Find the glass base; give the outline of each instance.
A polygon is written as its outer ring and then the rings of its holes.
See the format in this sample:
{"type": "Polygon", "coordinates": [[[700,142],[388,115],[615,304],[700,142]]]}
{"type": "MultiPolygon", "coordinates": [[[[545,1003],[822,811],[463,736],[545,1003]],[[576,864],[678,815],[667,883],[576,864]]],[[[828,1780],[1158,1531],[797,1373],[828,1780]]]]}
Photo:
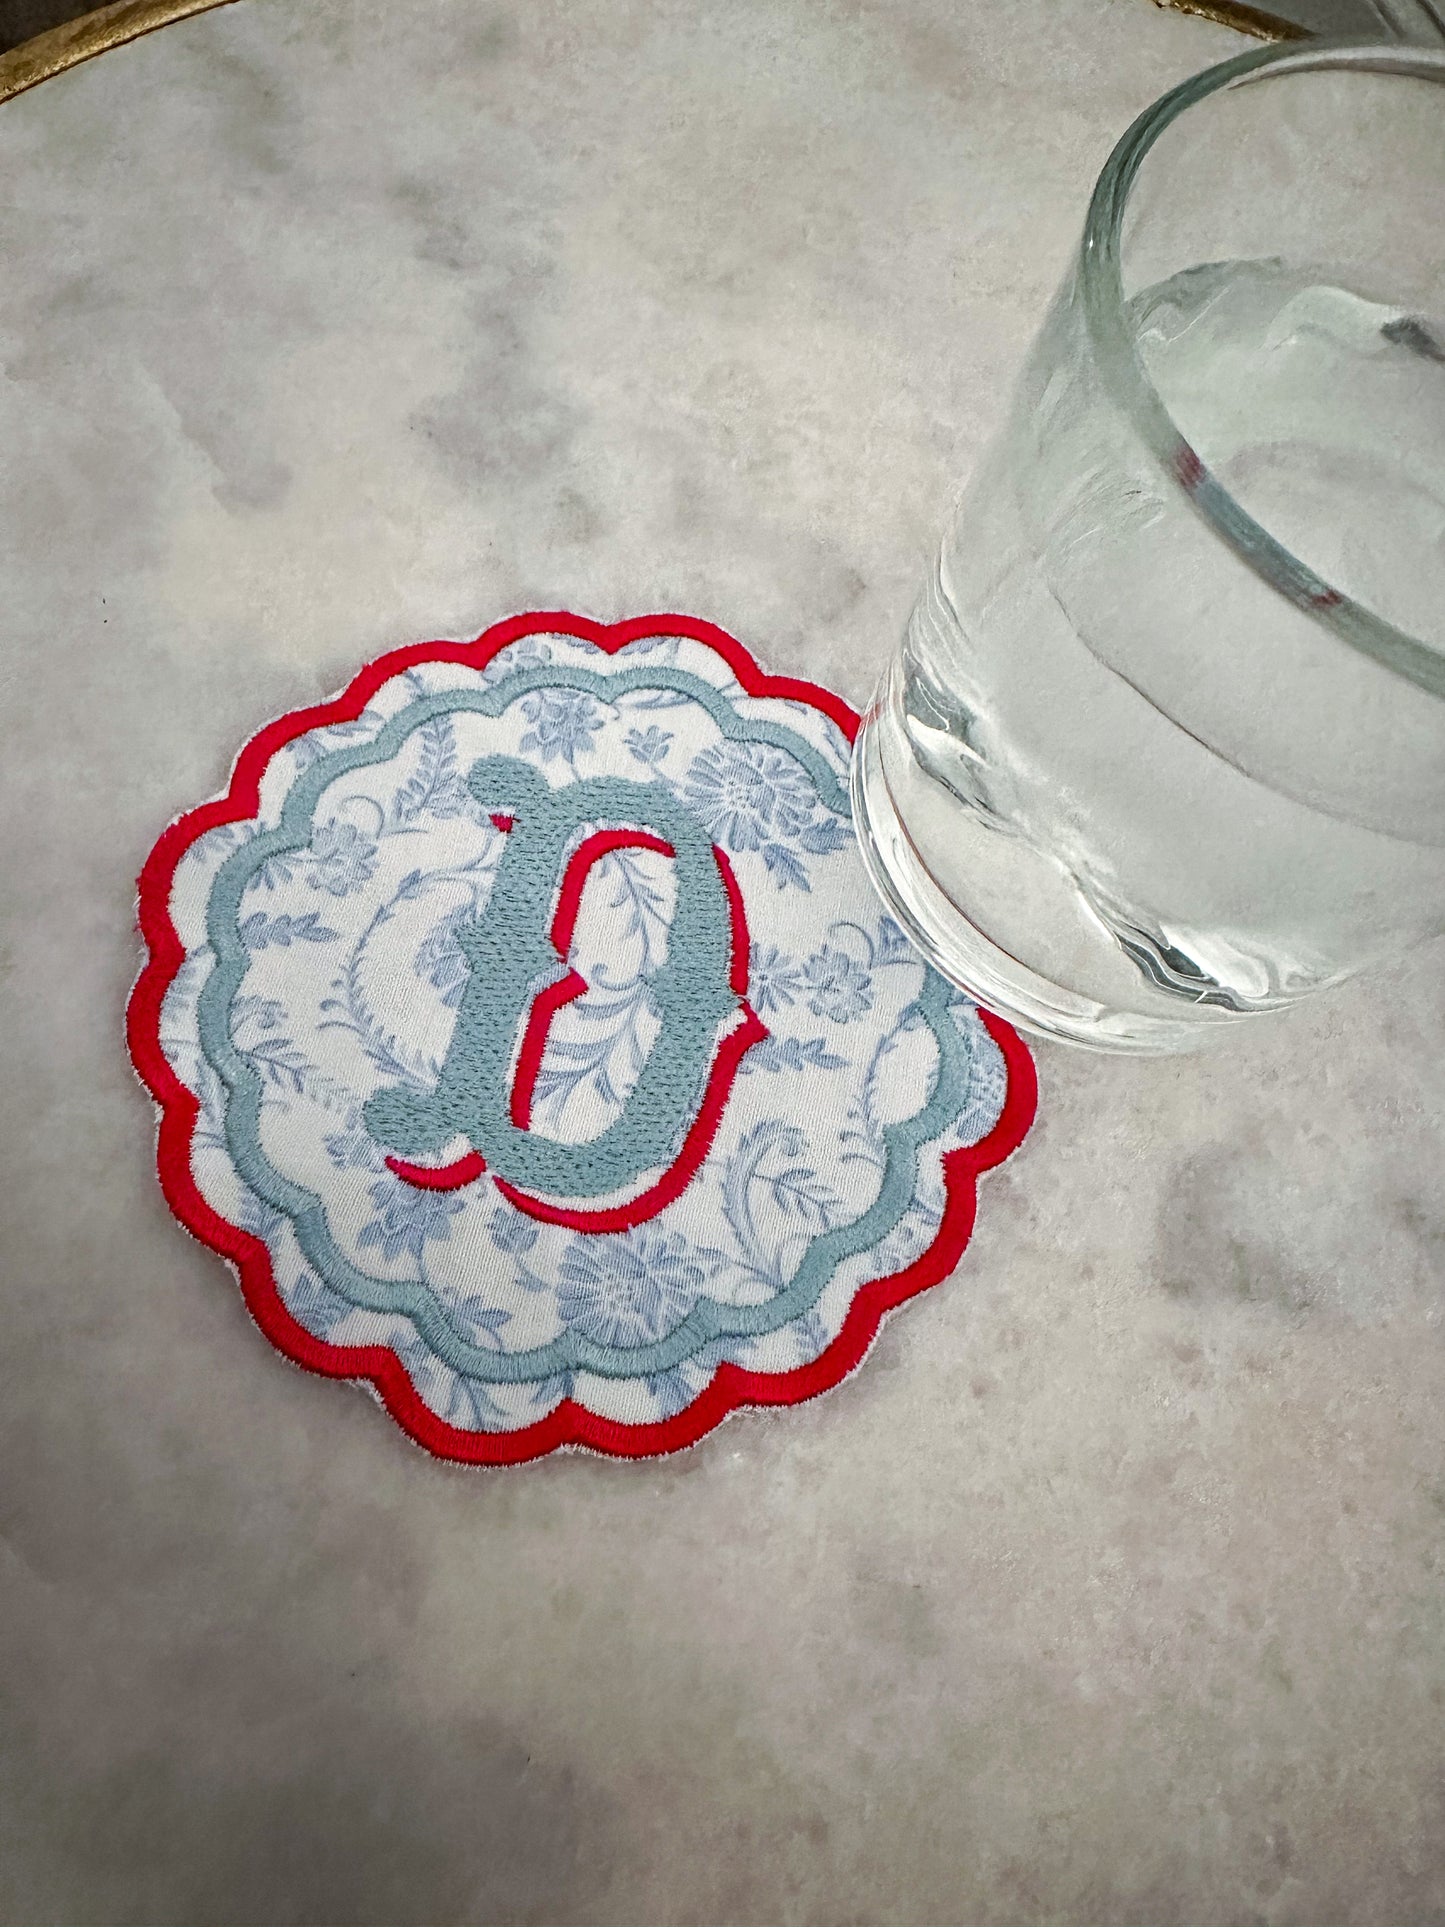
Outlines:
{"type": "MultiPolygon", "coordinates": [[[[1048,979],[992,940],[930,873],[907,829],[889,785],[880,740],[880,719],[875,711],[864,723],[854,752],[850,778],[855,827],[865,868],[889,911],[921,953],[942,974],[990,1010],[1031,1033],[1108,1053],[1141,1054],[1176,1053],[1200,1048],[1220,1027],[1220,1013],[1189,1005],[1178,1016],[1114,1008],[1048,979]]],[[[995,870],[1021,848],[958,800],[956,833],[959,845],[977,838],[980,869],[995,870]]]]}

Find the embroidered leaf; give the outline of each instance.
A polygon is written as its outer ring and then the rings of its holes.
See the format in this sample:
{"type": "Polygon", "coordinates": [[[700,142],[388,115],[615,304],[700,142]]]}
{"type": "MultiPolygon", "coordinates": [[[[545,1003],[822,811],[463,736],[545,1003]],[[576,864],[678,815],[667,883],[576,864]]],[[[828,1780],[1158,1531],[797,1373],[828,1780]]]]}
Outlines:
{"type": "Polygon", "coordinates": [[[827,815],[804,827],[798,837],[803,849],[812,854],[831,854],[846,847],[851,840],[851,832],[841,819],[827,815]]]}
{"type": "Polygon", "coordinates": [[[421,726],[416,733],[418,741],[418,766],[394,794],[390,815],[391,828],[404,827],[425,812],[442,819],[459,815],[465,806],[465,792],[458,772],[453,731],[449,719],[438,715],[421,726]]]}
{"type": "Polygon", "coordinates": [[[467,1378],[455,1378],[447,1415],[454,1423],[461,1419],[470,1429],[483,1430],[497,1428],[506,1424],[506,1415],[483,1385],[478,1380],[467,1378]]]}
{"type": "Polygon", "coordinates": [[[242,941],[248,949],[258,950],[273,944],[286,949],[294,942],[327,943],[335,940],[341,935],[338,931],[320,922],[320,913],[314,910],[295,916],[285,913],[272,916],[258,910],[245,918],[238,927],[242,941]]]}
{"type": "Polygon", "coordinates": [[[829,1333],[816,1307],[812,1307],[795,1320],[790,1328],[797,1344],[800,1363],[808,1363],[822,1351],[828,1342],[829,1333]]]}
{"type": "MultiPolygon", "coordinates": [[[[436,1075],[437,1067],[419,1053],[409,1062],[400,1039],[386,1029],[367,1003],[360,983],[360,965],[366,942],[365,935],[354,951],[344,974],[333,980],[330,994],[322,1000],[321,1010],[328,1014],[317,1024],[317,1030],[345,1029],[354,1034],[368,1057],[388,1079],[421,1086],[436,1075]]],[[[373,928],[383,919],[380,912],[373,928]]]]}
{"type": "Polygon", "coordinates": [[[348,722],[332,724],[321,730],[310,732],[294,740],[289,747],[298,772],[306,769],[346,741],[368,733],[379,726],[380,720],[372,711],[366,710],[361,717],[348,722]]]}
{"type": "Polygon", "coordinates": [[[326,1151],[332,1162],[338,1169],[366,1169],[381,1173],[385,1168],[383,1156],[379,1148],[366,1132],[357,1126],[340,1133],[328,1134],[324,1140],[326,1151]]]}
{"type": "Polygon", "coordinates": [[[495,1337],[504,1325],[510,1322],[512,1314],[502,1307],[477,1310],[468,1310],[465,1315],[467,1324],[477,1333],[495,1337]]]}
{"type": "Polygon", "coordinates": [[[774,1201],[784,1213],[804,1220],[824,1230],[841,1209],[841,1201],[811,1168],[794,1166],[768,1178],[769,1188],[774,1201]]]}
{"type": "Polygon", "coordinates": [[[249,880],[246,887],[247,893],[258,888],[263,888],[269,892],[292,882],[295,875],[294,859],[288,855],[277,855],[267,859],[249,880]]]}
{"type": "Polygon", "coordinates": [[[469,968],[456,936],[458,926],[468,913],[468,907],[462,904],[444,917],[420,944],[413,961],[413,971],[418,978],[431,984],[442,993],[443,1003],[449,1008],[459,1008],[470,974],[469,968]]]}
{"type": "Polygon", "coordinates": [[[652,1376],[645,1380],[646,1388],[657,1402],[657,1417],[667,1419],[686,1409],[696,1395],[695,1389],[682,1369],[678,1367],[668,1372],[652,1376]]]}
{"type": "Polygon", "coordinates": [[[664,689],[642,692],[636,692],[623,699],[628,710],[664,710],[687,706],[692,698],[682,692],[664,689]]]}
{"type": "Polygon", "coordinates": [[[307,1076],[311,1066],[292,1041],[285,1038],[265,1038],[249,1048],[245,1054],[267,1082],[298,1096],[303,1095],[307,1076]]]}
{"type": "Polygon", "coordinates": [[[640,1032],[642,1015],[651,1009],[651,992],[644,978],[617,987],[595,983],[589,996],[572,1007],[576,1017],[593,1031],[590,1036],[550,1038],[535,1089],[536,1105],[548,1108],[548,1120],[555,1123],[573,1095],[590,1081],[600,1101],[611,1106],[621,1102],[623,1090],[632,1088],[646,1055],[640,1032]]]}
{"type": "Polygon", "coordinates": [[[325,1338],[334,1327],[353,1312],[354,1307],[320,1282],[310,1270],[304,1270],[284,1295],[288,1309],[313,1335],[325,1338]]]}
{"type": "Polygon", "coordinates": [[[794,1160],[803,1152],[805,1139],[800,1129],[779,1119],[765,1119],[746,1132],[731,1156],[725,1161],[721,1187],[724,1214],[738,1241],[739,1254],[709,1253],[751,1280],[777,1290],[785,1285],[782,1244],[759,1226],[753,1210],[752,1193],[755,1184],[769,1182],[761,1167],[771,1155],[794,1160]]]}
{"type": "Polygon", "coordinates": [[[599,873],[617,881],[620,885],[619,894],[611,900],[613,909],[628,909],[626,937],[642,936],[644,949],[644,969],[655,968],[662,960],[664,938],[668,922],[663,893],[650,879],[645,866],[639,864],[635,855],[619,850],[607,854],[598,866],[599,873]]]}
{"type": "Polygon", "coordinates": [[[777,843],[768,843],[763,846],[762,852],[767,870],[777,878],[779,890],[791,886],[810,893],[811,887],[805,867],[796,853],[777,843]]]}
{"type": "Polygon", "coordinates": [[[901,928],[891,918],[885,917],[880,920],[875,954],[878,965],[889,964],[902,961],[917,962],[918,957],[901,928]]]}
{"type": "Polygon", "coordinates": [[[655,658],[657,662],[668,664],[675,662],[678,651],[678,639],[672,636],[651,635],[637,638],[628,645],[626,655],[629,660],[647,657],[655,658]]]}
{"type": "Polygon", "coordinates": [[[274,1031],[280,1027],[285,1014],[283,1005],[277,1000],[239,993],[232,1001],[230,1015],[233,1034],[240,1025],[250,1022],[259,1032],[274,1031]]]}
{"type": "Polygon", "coordinates": [[[273,1244],[283,1231],[286,1221],[282,1213],[265,1202],[255,1194],[247,1190],[242,1194],[239,1204],[238,1220],[242,1228],[268,1244],[273,1244]]]}
{"type": "Polygon", "coordinates": [[[500,1206],[488,1219],[488,1231],[495,1248],[511,1255],[524,1254],[532,1249],[539,1235],[538,1225],[512,1206],[500,1206]]]}
{"type": "Polygon", "coordinates": [[[827,1041],[822,1036],[808,1039],[769,1037],[749,1051],[743,1060],[741,1068],[744,1075],[753,1070],[768,1072],[796,1072],[806,1068],[837,1070],[846,1068],[849,1060],[828,1050],[827,1041]]]}

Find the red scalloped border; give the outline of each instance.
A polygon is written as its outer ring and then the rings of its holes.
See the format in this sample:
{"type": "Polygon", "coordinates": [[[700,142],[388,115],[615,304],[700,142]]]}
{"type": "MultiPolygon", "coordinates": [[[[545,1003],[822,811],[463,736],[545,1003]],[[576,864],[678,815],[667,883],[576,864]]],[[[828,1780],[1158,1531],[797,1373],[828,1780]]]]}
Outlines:
{"type": "Polygon", "coordinates": [[[815,1360],[784,1374],[757,1373],[726,1362],[689,1407],[667,1420],[634,1426],[599,1417],[567,1398],[536,1424],[507,1433],[479,1433],[452,1427],[425,1405],[398,1357],[386,1346],[339,1347],[318,1339],[290,1316],[277,1288],[266,1244],[216,1213],[197,1188],[190,1166],[191,1141],[201,1107],[162,1054],[159,1031],[163,999],[185,956],[168,908],[175,871],[187,848],[209,829],[254,815],[265,765],[288,742],[312,729],[357,718],[381,684],[419,662],[448,661],[481,668],[503,648],[529,634],[565,634],[612,652],[647,636],[685,636],[715,650],[749,694],[807,702],[825,713],[853,741],[860,719],[842,699],[817,684],[764,672],[744,647],[714,624],[667,613],[606,625],[565,612],[534,612],[507,618],[470,643],[430,642],[399,648],[366,665],[337,698],[273,720],[239,754],[227,792],[182,815],[166,829],[151,852],[138,881],[138,923],[149,953],[127,1006],[127,1042],[132,1061],[159,1108],[157,1167],[166,1202],[185,1228],[235,1266],[250,1315],[274,1346],[295,1364],[323,1376],[370,1382],[383,1405],[408,1435],[440,1459],[475,1464],[518,1464],[570,1446],[624,1459],[662,1455],[692,1445],[739,1407],[794,1405],[829,1390],[861,1364],[886,1314],[949,1274],[967,1245],[976,1216],[976,1177],[1007,1158],[1023,1140],[1036,1112],[1037,1082],[1032,1057],[1014,1029],[985,1010],[979,1014],[1004,1056],[1008,1079],[1005,1104],[996,1125],[980,1143],[944,1154],[945,1206],[933,1243],[907,1269],[861,1287],[836,1338],[815,1360]]]}

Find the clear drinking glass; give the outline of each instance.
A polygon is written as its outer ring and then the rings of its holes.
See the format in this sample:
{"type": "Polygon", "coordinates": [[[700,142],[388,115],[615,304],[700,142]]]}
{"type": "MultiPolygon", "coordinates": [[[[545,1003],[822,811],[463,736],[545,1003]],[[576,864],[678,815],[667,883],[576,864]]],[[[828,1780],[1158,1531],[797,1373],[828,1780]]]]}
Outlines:
{"type": "Polygon", "coordinates": [[[936,966],[994,1009],[1030,1028],[1100,1048],[1181,1049],[1242,1016],[1283,1007],[1445,928],[1445,53],[1318,44],[1249,52],[1184,83],[1139,117],[1114,150],[1094,191],[1078,256],[1027,360],[1003,434],[979,466],[860,736],[854,767],[855,813],[867,865],[893,912],[936,966]]]}

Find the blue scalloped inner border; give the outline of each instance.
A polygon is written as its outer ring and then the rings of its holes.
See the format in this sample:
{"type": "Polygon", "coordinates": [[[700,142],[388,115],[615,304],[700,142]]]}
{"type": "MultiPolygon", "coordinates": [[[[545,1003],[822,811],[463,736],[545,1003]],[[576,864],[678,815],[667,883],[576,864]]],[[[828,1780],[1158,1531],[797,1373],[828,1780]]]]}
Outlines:
{"type": "Polygon", "coordinates": [[[885,1168],[875,1202],[854,1222],[822,1234],[811,1243],[788,1286],[765,1303],[739,1307],[704,1298],[665,1338],[636,1348],[606,1346],[570,1330],[545,1345],[508,1353],[469,1342],[422,1282],[376,1278],[350,1262],[332,1240],[321,1197],[278,1172],[263,1152],[258,1134],[263,1083],[250,1058],[230,1041],[230,1008],[251,961],[239,928],[240,902],[251,879],[267,860],[302,849],[310,840],[315,807],[330,784],[348,772],[393,758],[411,733],[439,715],[471,712],[494,718],[534,689],[584,690],[604,702],[634,689],[669,688],[704,707],[727,739],[768,744],[793,757],[812,781],[822,803],[840,817],[851,818],[846,789],[817,748],[783,725],[738,714],[730,692],[686,671],[662,666],[597,672],[572,665],[515,672],[489,689],[452,689],[419,699],[388,720],[370,742],[339,748],[318,759],[290,789],[277,828],[259,834],[222,864],[211,887],[205,926],[217,963],[200,996],[197,1017],[201,1047],[226,1090],[224,1131],[237,1173],[258,1197],[291,1220],[304,1257],[329,1287],[358,1309],[407,1317],[437,1357],[460,1375],[487,1383],[528,1383],[576,1369],[614,1378],[650,1376],[671,1370],[716,1340],[761,1337],[788,1324],[815,1306],[840,1264],[879,1243],[899,1224],[915,1192],[921,1147],[956,1119],[967,1094],[972,1059],[950,1011],[953,992],[931,969],[911,1009],[931,1028],[938,1045],[937,1071],[929,1100],[918,1113],[884,1128],[885,1168]]]}

